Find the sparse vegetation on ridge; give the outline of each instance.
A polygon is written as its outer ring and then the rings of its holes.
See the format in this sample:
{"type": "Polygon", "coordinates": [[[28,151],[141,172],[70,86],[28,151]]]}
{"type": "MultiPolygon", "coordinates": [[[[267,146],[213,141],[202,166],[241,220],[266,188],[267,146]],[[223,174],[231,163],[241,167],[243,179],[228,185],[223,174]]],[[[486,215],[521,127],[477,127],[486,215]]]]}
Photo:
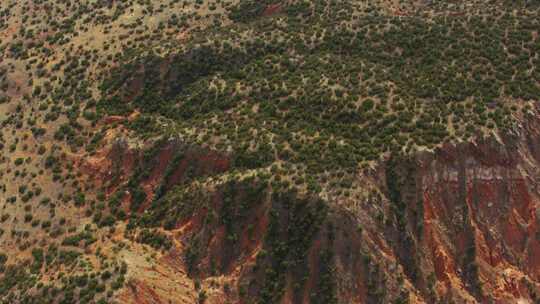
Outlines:
{"type": "MultiPolygon", "coordinates": [[[[386,159],[386,198],[391,202],[391,212],[380,213],[380,222],[399,232],[401,247],[411,247],[411,234],[423,235],[422,221],[411,231],[406,222],[410,212],[401,187],[412,174],[399,172],[397,163],[419,151],[433,151],[446,143],[464,142],[515,132],[516,119],[530,115],[540,93],[539,7],[536,1],[442,1],[420,4],[411,1],[297,0],[233,0],[23,1],[5,0],[0,5],[0,303],[111,303],[125,285],[128,265],[121,263],[129,249],[154,252],[145,258],[154,262],[181,243],[186,249],[180,255],[192,279],[203,279],[210,275],[227,274],[248,248],[256,260],[243,274],[231,292],[235,297],[263,303],[279,302],[294,279],[294,300],[309,299],[314,303],[337,303],[338,293],[334,265],[336,257],[331,210],[342,202],[364,198],[360,176],[386,159]],[[316,268],[307,264],[314,241],[323,243],[316,268]],[[178,232],[180,224],[202,217],[199,231],[178,232]],[[253,221],[268,217],[268,226],[260,227],[253,221]],[[258,253],[248,245],[260,240],[258,253]]],[[[370,260],[365,265],[371,273],[368,297],[407,302],[407,291],[397,296],[384,293],[378,264],[370,260]]],[[[473,237],[462,267],[476,297],[483,297],[473,237]]],[[[411,258],[403,271],[414,284],[419,265],[411,258]]],[[[416,218],[423,218],[423,199],[418,198],[417,203],[416,218]]],[[[196,287],[201,304],[212,295],[196,287]]]]}

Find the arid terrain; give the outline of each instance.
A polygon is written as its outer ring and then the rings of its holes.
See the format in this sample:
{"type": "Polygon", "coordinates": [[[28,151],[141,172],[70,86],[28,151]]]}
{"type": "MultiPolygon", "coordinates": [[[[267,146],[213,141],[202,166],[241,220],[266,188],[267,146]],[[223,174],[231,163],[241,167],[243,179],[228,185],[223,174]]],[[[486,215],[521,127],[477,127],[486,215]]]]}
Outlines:
{"type": "Polygon", "coordinates": [[[0,0],[0,303],[250,304],[449,303],[540,304],[540,1],[497,0],[473,1],[353,0],[0,0]]]}

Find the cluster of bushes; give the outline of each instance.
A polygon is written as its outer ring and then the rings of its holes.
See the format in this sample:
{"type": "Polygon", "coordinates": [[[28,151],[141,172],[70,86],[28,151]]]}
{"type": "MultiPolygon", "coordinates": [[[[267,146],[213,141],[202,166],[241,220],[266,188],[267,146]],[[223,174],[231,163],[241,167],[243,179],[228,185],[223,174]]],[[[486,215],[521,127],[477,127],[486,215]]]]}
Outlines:
{"type": "MultiPolygon", "coordinates": [[[[240,168],[263,168],[278,159],[304,164],[309,173],[320,173],[328,170],[353,169],[360,163],[378,159],[385,152],[396,150],[411,151],[418,147],[432,148],[444,141],[467,139],[480,134],[488,129],[505,129],[510,126],[512,109],[500,102],[506,98],[531,99],[540,93],[533,62],[521,59],[539,51],[527,33],[536,21],[505,13],[496,17],[506,22],[493,23],[476,16],[445,18],[436,16],[433,23],[419,18],[398,19],[391,17],[367,15],[357,20],[351,15],[354,10],[346,1],[329,9],[325,1],[315,1],[308,5],[300,1],[288,8],[300,11],[310,11],[309,17],[298,19],[286,14],[281,20],[288,26],[277,26],[277,19],[269,18],[256,19],[250,35],[242,35],[244,26],[238,26],[236,31],[217,30],[208,33],[208,41],[163,59],[156,55],[128,58],[103,85],[104,107],[114,101],[125,106],[126,85],[137,79],[143,81],[141,92],[127,107],[137,108],[148,114],[159,114],[175,120],[180,127],[195,128],[207,138],[213,135],[222,138],[222,147],[232,146],[235,152],[235,165],[240,168]],[[330,25],[348,21],[348,27],[338,25],[338,30],[322,33],[319,29],[330,25]],[[164,61],[170,63],[166,71],[159,70],[164,61]],[[507,28],[512,34],[506,37],[502,34],[507,28]],[[525,70],[533,71],[531,75],[522,75],[525,70]],[[513,73],[518,77],[504,77],[513,73]],[[504,52],[509,47],[512,53],[504,52]]],[[[247,1],[234,8],[241,15],[258,14],[268,3],[247,1]]],[[[188,135],[188,139],[198,141],[195,137],[188,135]]]]}
{"type": "Polygon", "coordinates": [[[5,255],[0,255],[0,261],[3,273],[0,277],[0,296],[2,300],[12,303],[109,303],[114,292],[123,286],[128,265],[115,263],[111,264],[107,262],[101,271],[89,271],[81,265],[85,264],[79,259],[81,254],[75,251],[62,250],[52,244],[47,250],[40,248],[33,248],[31,264],[21,263],[4,267],[7,259],[5,255]],[[51,273],[57,271],[56,279],[47,283],[40,281],[42,268],[51,273]]]}
{"type": "Polygon", "coordinates": [[[390,202],[390,217],[385,221],[393,228],[389,234],[389,239],[394,238],[396,241],[391,245],[396,246],[397,257],[404,266],[404,270],[406,274],[412,282],[417,282],[421,273],[417,262],[415,244],[411,235],[418,232],[420,225],[408,225],[412,222],[423,223],[423,218],[419,219],[413,217],[423,212],[423,205],[419,205],[416,201],[416,192],[417,190],[415,172],[416,165],[413,160],[394,152],[386,163],[385,168],[386,185],[390,202]],[[417,211],[412,207],[416,204],[417,211]]]}
{"type": "Polygon", "coordinates": [[[238,5],[231,7],[228,17],[232,20],[236,22],[248,22],[257,18],[261,16],[267,7],[271,4],[279,3],[279,1],[273,0],[264,0],[260,1],[252,0],[248,0],[244,1],[240,1],[238,5]]]}
{"type": "Polygon", "coordinates": [[[274,193],[272,199],[272,205],[269,215],[270,219],[262,250],[257,257],[254,272],[262,275],[255,275],[250,285],[255,286],[258,293],[254,295],[260,303],[275,303],[281,301],[288,275],[292,275],[296,286],[295,293],[301,294],[304,285],[309,276],[309,269],[307,263],[307,257],[308,251],[326,219],[328,208],[325,202],[317,198],[300,199],[293,193],[274,193]]]}
{"type": "Polygon", "coordinates": [[[138,242],[149,245],[156,249],[169,249],[172,245],[172,241],[164,234],[154,229],[143,229],[139,234],[137,238],[138,242]]]}
{"type": "Polygon", "coordinates": [[[65,246],[74,246],[78,247],[83,241],[83,246],[85,247],[97,241],[97,240],[91,231],[85,231],[78,234],[67,237],[62,241],[62,245],[65,246]]]}

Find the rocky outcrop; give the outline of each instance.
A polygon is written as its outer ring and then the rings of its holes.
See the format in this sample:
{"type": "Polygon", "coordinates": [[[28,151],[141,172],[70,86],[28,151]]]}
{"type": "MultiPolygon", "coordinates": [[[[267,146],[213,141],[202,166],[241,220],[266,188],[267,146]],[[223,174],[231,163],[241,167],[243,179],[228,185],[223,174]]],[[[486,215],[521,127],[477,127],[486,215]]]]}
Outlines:
{"type": "Polygon", "coordinates": [[[374,192],[353,210],[340,203],[318,202],[320,198],[276,193],[258,182],[228,182],[214,189],[207,189],[196,195],[191,189],[173,197],[170,192],[185,183],[189,177],[228,172],[230,166],[228,157],[209,150],[182,149],[178,143],[168,142],[156,151],[149,174],[141,183],[149,191],[148,200],[155,202],[142,207],[149,216],[163,222],[178,245],[163,257],[206,289],[208,303],[248,303],[257,299],[263,303],[407,303],[537,303],[540,295],[540,236],[538,215],[540,171],[540,120],[536,109],[521,126],[503,136],[478,139],[470,143],[446,144],[431,152],[421,152],[408,157],[394,155],[369,174],[359,177],[374,192]]]}
{"type": "Polygon", "coordinates": [[[424,210],[424,227],[421,244],[436,276],[438,294],[442,296],[453,293],[461,293],[464,298],[474,297],[479,303],[489,302],[510,303],[521,298],[533,302],[537,301],[540,266],[538,262],[539,245],[537,209],[540,202],[540,194],[537,187],[539,174],[538,149],[540,145],[540,126],[537,119],[533,119],[512,135],[506,135],[499,139],[492,138],[456,145],[445,145],[434,153],[419,155],[417,160],[416,180],[420,181],[420,193],[424,210]]]}
{"type": "Polygon", "coordinates": [[[391,233],[385,233],[386,240],[391,243],[395,255],[400,262],[413,285],[416,293],[421,294],[427,302],[453,300],[474,303],[515,303],[519,300],[525,303],[536,303],[539,298],[539,247],[537,210],[540,199],[538,188],[539,167],[540,125],[536,111],[522,127],[499,138],[492,137],[469,143],[443,145],[433,153],[423,152],[405,161],[396,162],[392,178],[399,182],[390,182],[387,169],[387,191],[391,206],[397,206],[398,219],[390,231],[399,232],[406,245],[391,233]]]}

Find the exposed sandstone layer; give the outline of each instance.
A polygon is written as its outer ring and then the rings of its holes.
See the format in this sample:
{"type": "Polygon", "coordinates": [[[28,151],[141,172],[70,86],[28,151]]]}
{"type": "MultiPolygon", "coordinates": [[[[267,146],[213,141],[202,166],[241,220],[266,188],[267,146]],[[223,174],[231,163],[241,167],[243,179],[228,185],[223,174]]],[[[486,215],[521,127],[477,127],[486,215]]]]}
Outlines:
{"type": "MultiPolygon", "coordinates": [[[[432,152],[420,152],[410,158],[385,161],[361,181],[375,193],[352,209],[338,203],[332,203],[322,226],[314,232],[305,255],[305,273],[310,274],[298,286],[299,278],[294,270],[286,271],[282,303],[310,303],[313,293],[320,292],[326,264],[330,265],[337,299],[345,303],[387,303],[408,299],[410,303],[538,303],[540,293],[540,238],[538,210],[540,199],[540,118],[536,109],[521,126],[501,137],[493,137],[468,143],[446,144],[432,152]],[[323,252],[332,252],[330,258],[323,252]]],[[[227,239],[224,225],[208,225],[204,220],[211,211],[220,214],[223,209],[223,192],[218,189],[209,190],[211,203],[181,222],[168,234],[175,239],[175,247],[156,262],[160,267],[173,263],[184,288],[190,289],[192,297],[197,292],[189,282],[200,281],[208,303],[247,303],[246,296],[256,297],[264,286],[263,276],[257,267],[257,254],[268,249],[265,242],[270,220],[269,215],[276,202],[266,196],[244,216],[236,222],[237,242],[231,243],[227,239]],[[184,253],[186,241],[195,235],[204,242],[201,255],[195,264],[197,272],[188,270],[184,253]],[[240,286],[248,286],[240,295],[240,286]]],[[[166,184],[169,189],[184,179],[188,166],[195,166],[195,174],[223,173],[230,169],[228,157],[211,151],[198,154],[192,150],[171,172],[166,184]]],[[[125,303],[159,303],[159,293],[153,292],[141,275],[120,296],[125,303]]],[[[156,165],[147,180],[143,181],[150,198],[163,172],[173,158],[175,146],[168,144],[158,154],[156,165]]],[[[284,231],[290,228],[291,221],[283,218],[277,221],[284,231]]],[[[282,233],[279,238],[286,243],[292,234],[282,233]]]]}

